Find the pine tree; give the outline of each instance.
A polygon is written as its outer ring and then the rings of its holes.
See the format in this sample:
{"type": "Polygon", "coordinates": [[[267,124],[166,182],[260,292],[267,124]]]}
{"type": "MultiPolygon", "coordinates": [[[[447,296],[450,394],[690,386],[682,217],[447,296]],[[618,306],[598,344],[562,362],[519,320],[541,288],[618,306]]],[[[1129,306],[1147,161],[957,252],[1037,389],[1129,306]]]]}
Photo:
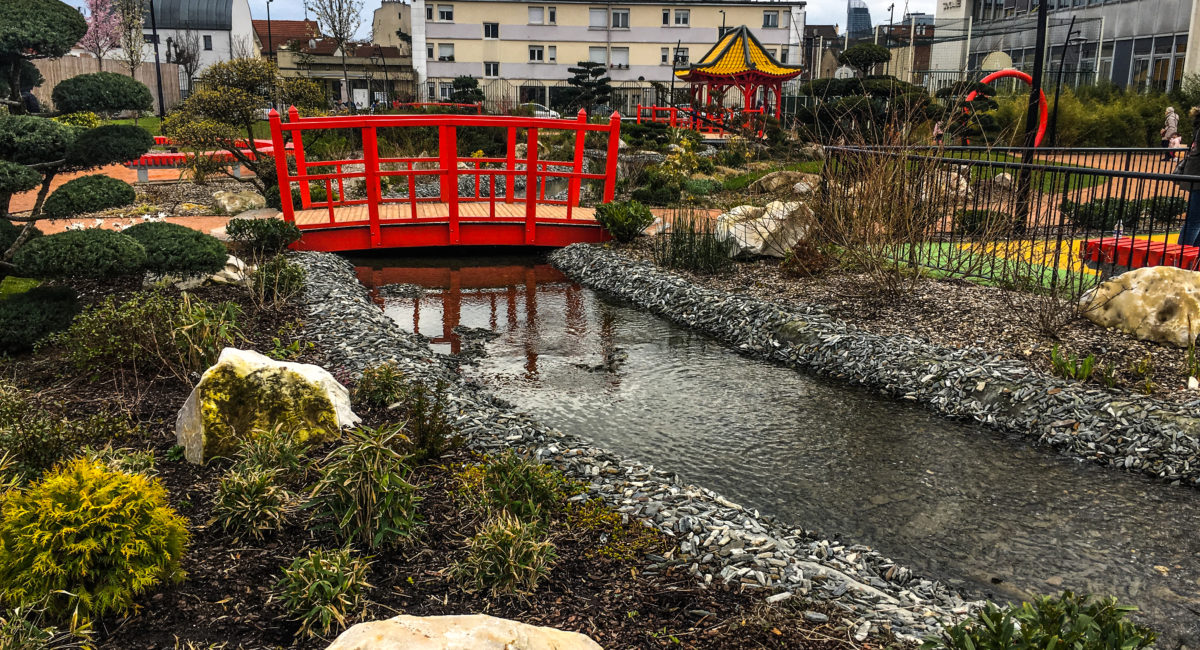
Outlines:
{"type": "Polygon", "coordinates": [[[612,96],[611,79],[607,76],[607,70],[604,64],[588,61],[577,62],[576,67],[567,68],[574,76],[567,80],[573,88],[572,96],[568,104],[573,108],[584,108],[590,116],[597,105],[608,105],[612,96]]]}

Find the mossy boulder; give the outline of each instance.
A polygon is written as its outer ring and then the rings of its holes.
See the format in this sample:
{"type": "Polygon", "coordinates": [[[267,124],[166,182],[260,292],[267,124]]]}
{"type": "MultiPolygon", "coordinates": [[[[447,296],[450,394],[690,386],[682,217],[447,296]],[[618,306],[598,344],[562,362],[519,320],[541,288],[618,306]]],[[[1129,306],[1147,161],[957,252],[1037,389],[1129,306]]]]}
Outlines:
{"type": "Polygon", "coordinates": [[[213,457],[231,455],[243,441],[261,433],[279,428],[302,441],[317,443],[337,438],[342,427],[357,424],[359,419],[350,408],[349,392],[326,371],[318,366],[273,360],[256,352],[227,348],[222,351],[216,364],[206,371],[180,411],[176,425],[177,442],[185,448],[185,456],[189,462],[202,463],[213,457]]]}

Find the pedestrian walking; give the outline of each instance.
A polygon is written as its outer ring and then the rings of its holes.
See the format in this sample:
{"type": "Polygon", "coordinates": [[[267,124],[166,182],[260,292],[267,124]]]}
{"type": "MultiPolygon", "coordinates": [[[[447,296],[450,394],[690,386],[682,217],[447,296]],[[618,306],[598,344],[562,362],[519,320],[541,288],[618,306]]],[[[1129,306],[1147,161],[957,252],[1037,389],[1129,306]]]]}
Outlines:
{"type": "Polygon", "coordinates": [[[940,120],[934,123],[932,133],[935,144],[939,147],[943,146],[944,132],[944,122],[940,120]]]}
{"type": "MultiPolygon", "coordinates": [[[[1160,132],[1163,147],[1165,150],[1169,148],[1171,139],[1178,134],[1178,125],[1179,117],[1176,113],[1173,107],[1167,107],[1164,125],[1160,132]]],[[[1165,151],[1162,160],[1169,161],[1174,159],[1169,151],[1165,151]]]]}
{"type": "MultiPolygon", "coordinates": [[[[1195,183],[1176,181],[1179,188],[1190,193],[1188,205],[1184,224],[1179,237],[1178,244],[1188,246],[1195,246],[1200,245],[1200,183],[1195,183]]],[[[1193,107],[1189,114],[1193,122],[1193,141],[1185,157],[1179,164],[1175,171],[1176,174],[1187,176],[1200,176],[1200,113],[1200,107],[1193,107]]]]}

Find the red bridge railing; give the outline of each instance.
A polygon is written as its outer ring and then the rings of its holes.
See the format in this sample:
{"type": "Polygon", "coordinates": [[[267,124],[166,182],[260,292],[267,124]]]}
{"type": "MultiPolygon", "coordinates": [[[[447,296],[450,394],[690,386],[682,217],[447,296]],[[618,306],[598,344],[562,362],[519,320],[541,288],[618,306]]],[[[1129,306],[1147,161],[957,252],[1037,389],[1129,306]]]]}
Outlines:
{"type": "Polygon", "coordinates": [[[603,180],[602,201],[611,201],[614,196],[620,135],[620,115],[614,112],[605,124],[591,124],[582,109],[575,120],[514,116],[436,114],[390,115],[359,115],[301,118],[293,106],[285,123],[274,110],[268,115],[275,150],[282,150],[285,133],[291,133],[296,171],[290,170],[286,157],[276,157],[284,220],[295,222],[296,209],[291,188],[297,187],[301,210],[323,209],[328,216],[323,223],[297,223],[300,230],[342,227],[354,222],[339,217],[339,210],[365,205],[373,245],[380,246],[380,223],[449,222],[450,244],[460,243],[458,231],[465,203],[488,203],[487,217],[472,209],[470,220],[511,218],[515,210],[505,209],[505,215],[497,215],[497,205],[524,204],[525,240],[532,244],[538,221],[564,220],[539,216],[539,206],[565,206],[565,221],[575,219],[584,180],[603,180]],[[439,131],[437,156],[413,157],[388,157],[379,153],[380,129],[434,127],[439,131]],[[337,129],[354,129],[360,131],[363,157],[332,160],[306,160],[304,134],[337,129]],[[463,156],[458,150],[458,129],[470,127],[487,127],[506,129],[506,154],[504,158],[463,156]],[[573,132],[573,159],[568,161],[544,160],[539,157],[539,133],[542,129],[573,132]],[[590,131],[607,134],[605,170],[601,173],[584,173],[585,138],[590,131]],[[566,199],[546,198],[547,180],[566,179],[566,199]],[[346,196],[347,180],[363,178],[366,195],[357,199],[346,196]],[[418,186],[423,178],[437,178],[437,192],[431,196],[418,196],[418,186]],[[445,215],[420,216],[419,203],[440,203],[445,215]],[[406,190],[404,196],[384,196],[384,186],[399,183],[406,190]],[[460,177],[474,178],[473,190],[464,195],[460,191],[460,177]],[[381,207],[398,203],[408,208],[389,212],[392,217],[381,217],[381,207]],[[526,179],[523,197],[514,190],[517,177],[526,179]],[[324,197],[314,201],[313,184],[324,189],[324,197]],[[518,141],[526,145],[524,156],[517,157],[518,141]],[[497,186],[497,177],[505,180],[502,188],[497,186]]]}
{"type": "MultiPolygon", "coordinates": [[[[697,109],[690,107],[681,107],[645,106],[638,104],[636,123],[650,122],[666,124],[672,128],[687,129],[724,138],[731,129],[749,129],[754,126],[753,119],[764,115],[764,109],[747,109],[734,111],[726,108],[697,109]]],[[[763,134],[760,128],[757,133],[760,138],[763,134]]]]}

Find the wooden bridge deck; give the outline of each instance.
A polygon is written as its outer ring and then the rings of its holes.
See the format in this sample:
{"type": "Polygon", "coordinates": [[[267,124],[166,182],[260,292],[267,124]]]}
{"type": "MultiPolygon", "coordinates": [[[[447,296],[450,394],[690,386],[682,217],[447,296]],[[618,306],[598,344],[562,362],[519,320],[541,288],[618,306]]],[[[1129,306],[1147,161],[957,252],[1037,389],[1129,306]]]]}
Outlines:
{"type": "MultiPolygon", "coordinates": [[[[457,206],[460,221],[496,220],[525,222],[526,214],[526,205],[523,200],[515,203],[460,201],[457,206]]],[[[337,206],[333,210],[333,222],[328,207],[294,211],[294,219],[298,226],[338,225],[365,222],[369,220],[369,210],[366,204],[337,206]]],[[[379,221],[384,222],[401,222],[414,219],[411,204],[404,202],[379,205],[379,221]]],[[[416,209],[416,219],[430,219],[447,220],[450,208],[448,203],[436,202],[418,202],[416,209]]],[[[568,220],[567,205],[537,204],[536,209],[536,218],[539,223],[549,220],[568,220]]],[[[580,221],[582,225],[595,225],[595,208],[575,206],[570,211],[570,221],[580,221]]]]}

